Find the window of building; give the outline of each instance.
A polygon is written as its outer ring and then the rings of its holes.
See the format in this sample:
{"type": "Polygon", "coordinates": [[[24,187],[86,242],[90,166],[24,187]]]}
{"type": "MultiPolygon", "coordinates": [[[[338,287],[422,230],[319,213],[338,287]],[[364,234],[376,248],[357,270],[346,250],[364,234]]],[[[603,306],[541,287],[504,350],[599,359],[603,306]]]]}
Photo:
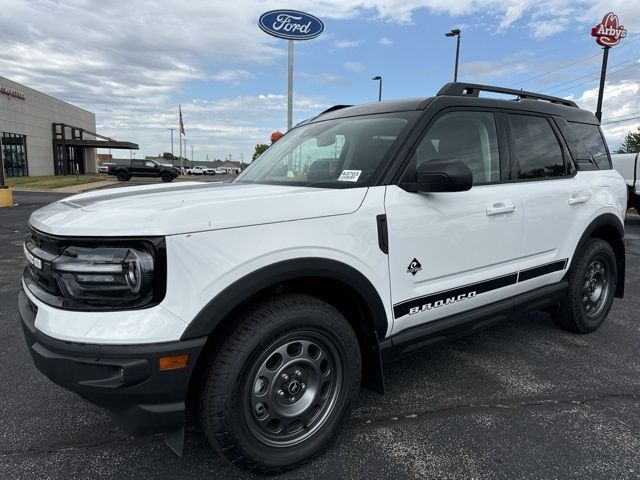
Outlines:
{"type": "Polygon", "coordinates": [[[597,125],[572,122],[569,122],[572,128],[588,149],[597,165],[601,169],[611,169],[608,153],[602,136],[600,130],[597,125]]]}
{"type": "Polygon", "coordinates": [[[7,177],[28,176],[28,168],[26,144],[26,136],[18,134],[2,132],[2,154],[6,178],[7,177]]]}
{"type": "Polygon", "coordinates": [[[412,167],[416,168],[423,163],[432,160],[459,160],[465,163],[472,172],[474,185],[496,182],[500,181],[500,165],[498,143],[494,115],[489,112],[452,112],[443,115],[434,123],[420,143],[415,154],[415,163],[412,167]]]}
{"type": "Polygon", "coordinates": [[[567,174],[560,145],[556,136],[548,120],[543,117],[510,114],[510,122],[512,127],[518,164],[518,179],[526,179],[563,176],[567,174]]]}

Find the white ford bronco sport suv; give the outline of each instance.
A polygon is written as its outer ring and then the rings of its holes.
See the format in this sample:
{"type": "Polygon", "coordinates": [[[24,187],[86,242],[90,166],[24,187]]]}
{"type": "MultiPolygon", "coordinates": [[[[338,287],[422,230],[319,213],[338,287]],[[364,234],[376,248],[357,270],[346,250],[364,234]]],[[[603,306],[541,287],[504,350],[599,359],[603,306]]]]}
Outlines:
{"type": "Polygon", "coordinates": [[[625,267],[623,237],[628,188],[614,169],[596,118],[569,100],[488,86],[450,82],[433,98],[381,102],[362,106],[335,106],[292,129],[231,183],[145,186],[87,193],[63,199],[33,213],[24,249],[28,261],[18,301],[26,340],[36,366],[50,379],[109,411],[113,419],[133,435],[164,433],[170,447],[182,453],[186,408],[195,413],[209,442],[224,458],[249,470],[276,471],[300,464],[326,448],[343,424],[361,384],[383,391],[383,365],[395,358],[474,331],[529,309],[546,309],[561,328],[578,333],[592,332],[603,323],[615,298],[623,296],[625,267]],[[514,100],[479,97],[483,91],[514,95],[514,100]]]}

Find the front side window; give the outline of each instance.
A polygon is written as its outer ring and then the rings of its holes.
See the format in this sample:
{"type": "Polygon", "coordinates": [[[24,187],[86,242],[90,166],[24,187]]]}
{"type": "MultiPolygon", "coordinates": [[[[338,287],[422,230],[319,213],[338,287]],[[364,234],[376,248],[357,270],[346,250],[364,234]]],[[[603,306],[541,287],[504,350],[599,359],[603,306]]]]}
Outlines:
{"type": "Polygon", "coordinates": [[[500,181],[500,166],[498,142],[494,114],[489,112],[456,112],[445,113],[431,126],[419,144],[412,162],[412,168],[416,168],[424,162],[435,160],[459,160],[466,164],[472,172],[474,185],[496,182],[500,181]]]}
{"type": "Polygon", "coordinates": [[[570,126],[576,133],[580,139],[588,149],[599,169],[611,169],[608,153],[602,136],[600,130],[597,125],[580,123],[574,122],[570,122],[570,126]]]}
{"type": "Polygon", "coordinates": [[[548,120],[544,117],[510,114],[510,120],[515,146],[515,152],[517,159],[517,179],[530,179],[562,176],[566,175],[566,169],[561,148],[557,138],[548,120]]]}
{"type": "Polygon", "coordinates": [[[342,118],[303,125],[296,127],[271,146],[244,171],[235,181],[239,183],[264,183],[287,184],[336,188],[368,185],[374,179],[391,147],[401,134],[408,128],[411,119],[417,116],[417,112],[399,113],[342,118]]]}

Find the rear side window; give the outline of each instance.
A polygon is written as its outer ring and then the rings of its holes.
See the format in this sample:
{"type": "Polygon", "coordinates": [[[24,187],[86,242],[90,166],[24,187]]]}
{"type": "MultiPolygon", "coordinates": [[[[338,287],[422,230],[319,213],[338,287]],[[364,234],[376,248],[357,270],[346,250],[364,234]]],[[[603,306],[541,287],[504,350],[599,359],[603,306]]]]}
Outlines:
{"type": "Polygon", "coordinates": [[[597,125],[573,122],[569,122],[570,125],[588,149],[600,169],[611,169],[611,165],[605,144],[599,128],[597,125]]]}
{"type": "Polygon", "coordinates": [[[517,169],[516,176],[520,179],[529,179],[555,177],[567,175],[562,152],[557,138],[548,120],[543,117],[509,114],[513,134],[517,159],[517,169]]]}

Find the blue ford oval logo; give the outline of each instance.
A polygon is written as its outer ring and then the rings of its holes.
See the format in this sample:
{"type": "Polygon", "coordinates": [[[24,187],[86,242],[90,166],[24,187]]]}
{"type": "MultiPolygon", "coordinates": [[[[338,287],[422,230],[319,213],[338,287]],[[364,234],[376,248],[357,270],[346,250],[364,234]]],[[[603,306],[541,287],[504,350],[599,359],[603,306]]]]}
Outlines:
{"type": "Polygon", "coordinates": [[[316,17],[307,13],[293,10],[274,10],[266,12],[260,16],[258,24],[263,31],[275,37],[293,40],[306,40],[314,38],[320,35],[324,29],[324,23],[316,17]]]}

